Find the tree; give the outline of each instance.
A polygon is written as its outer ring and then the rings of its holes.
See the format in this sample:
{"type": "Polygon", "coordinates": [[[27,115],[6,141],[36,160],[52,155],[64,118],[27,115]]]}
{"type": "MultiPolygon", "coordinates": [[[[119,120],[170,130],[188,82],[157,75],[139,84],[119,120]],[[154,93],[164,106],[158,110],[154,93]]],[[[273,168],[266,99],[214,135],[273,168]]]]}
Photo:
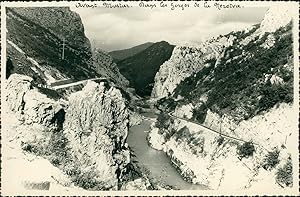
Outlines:
{"type": "Polygon", "coordinates": [[[293,175],[292,162],[291,157],[289,157],[285,165],[278,169],[278,171],[276,173],[276,182],[282,187],[292,187],[293,183],[293,175]]]}
{"type": "Polygon", "coordinates": [[[14,67],[12,62],[10,58],[9,57],[6,63],[6,78],[7,80],[12,73],[13,73],[14,67]]]}
{"type": "Polygon", "coordinates": [[[244,142],[243,145],[239,146],[238,145],[237,152],[238,156],[239,154],[239,159],[241,159],[245,157],[246,158],[250,157],[248,156],[253,156],[254,151],[255,153],[255,148],[252,142],[244,142]]]}

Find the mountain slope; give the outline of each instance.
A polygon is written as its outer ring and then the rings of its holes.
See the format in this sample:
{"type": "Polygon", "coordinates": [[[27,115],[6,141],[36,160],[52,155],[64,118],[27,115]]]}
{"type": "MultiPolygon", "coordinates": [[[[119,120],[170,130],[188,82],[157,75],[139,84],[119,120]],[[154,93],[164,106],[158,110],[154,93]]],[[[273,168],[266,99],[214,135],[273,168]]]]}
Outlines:
{"type": "Polygon", "coordinates": [[[120,50],[112,51],[108,53],[113,57],[113,58],[115,62],[118,62],[123,60],[129,57],[133,56],[138,53],[146,49],[152,45],[154,44],[152,42],[149,42],[135,46],[131,48],[120,50]]]}
{"type": "Polygon", "coordinates": [[[173,50],[174,46],[164,41],[163,41],[152,44],[153,45],[143,51],[118,63],[117,65],[121,73],[128,79],[130,83],[136,90],[137,94],[142,96],[146,95],[150,95],[152,90],[152,84],[154,81],[154,77],[156,73],[159,69],[161,64],[170,58],[173,50]]]}
{"type": "Polygon", "coordinates": [[[77,13],[73,12],[67,7],[52,7],[48,8],[44,7],[32,8],[28,7],[26,8],[7,8],[7,62],[8,68],[7,77],[12,73],[18,73],[33,77],[39,84],[51,84],[57,80],[70,78],[76,81],[86,79],[103,76],[114,76],[114,80],[123,85],[127,85],[126,79],[119,73],[117,69],[111,70],[114,66],[109,55],[105,54],[101,51],[93,54],[88,38],[84,35],[84,28],[80,17],[77,13]]]}
{"type": "Polygon", "coordinates": [[[34,77],[42,83],[56,79],[70,78],[79,79],[87,78],[96,76],[96,74],[88,62],[92,57],[89,40],[85,37],[82,23],[78,14],[70,11],[70,8],[7,8],[7,52],[8,60],[12,62],[13,72],[34,77]],[[64,38],[66,45],[64,59],[62,59],[62,46],[64,38]]]}
{"type": "Polygon", "coordinates": [[[150,143],[154,148],[165,151],[174,165],[180,169],[184,177],[194,183],[204,184],[213,189],[223,189],[230,188],[240,190],[249,188],[254,190],[265,184],[270,188],[278,189],[293,186],[292,160],[296,159],[293,154],[296,148],[292,145],[297,133],[297,117],[294,112],[295,108],[293,104],[293,73],[294,69],[293,56],[293,27],[289,9],[272,7],[266,14],[264,19],[261,23],[242,31],[232,32],[226,35],[211,39],[197,47],[183,46],[175,48],[172,57],[162,65],[155,78],[155,83],[152,96],[161,99],[156,103],[163,112],[159,117],[148,137],[150,143]]]}
{"type": "MultiPolygon", "coordinates": [[[[17,173],[15,184],[6,189],[19,191],[24,188],[35,189],[42,186],[55,191],[55,185],[65,186],[69,191],[74,186],[89,190],[118,190],[124,182],[132,179],[128,166],[130,161],[130,151],[125,141],[129,125],[128,96],[122,88],[129,83],[119,72],[111,56],[101,50],[91,51],[89,40],[85,37],[82,24],[79,15],[73,12],[68,7],[34,7],[30,8],[7,8],[7,65],[8,69],[7,78],[3,83],[4,89],[4,114],[15,121],[4,124],[6,148],[9,150],[5,156],[4,164],[16,166],[15,162],[22,166],[21,170],[26,169],[31,169],[33,163],[37,169],[46,166],[38,161],[46,162],[49,170],[55,169],[65,176],[65,180],[56,179],[58,175],[53,175],[53,172],[39,174],[30,172],[25,176],[21,173],[17,173]],[[69,82],[73,80],[89,79],[95,77],[105,77],[109,80],[87,81],[78,88],[68,92],[61,97],[60,90],[54,90],[44,84],[50,85],[54,82],[69,82]],[[65,49],[64,58],[62,58],[62,50],[63,39],[65,39],[65,49]]],[[[10,175],[15,174],[11,169],[6,175],[5,180],[9,180],[10,175]]]]}

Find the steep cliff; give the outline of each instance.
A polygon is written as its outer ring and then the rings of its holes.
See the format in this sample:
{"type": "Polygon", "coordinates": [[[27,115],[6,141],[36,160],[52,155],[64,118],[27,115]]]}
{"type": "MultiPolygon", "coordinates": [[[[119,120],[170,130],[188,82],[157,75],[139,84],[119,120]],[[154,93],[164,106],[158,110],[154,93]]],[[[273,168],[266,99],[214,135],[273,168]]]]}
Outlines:
{"type": "Polygon", "coordinates": [[[121,74],[120,73],[116,63],[113,62],[113,58],[106,52],[100,49],[95,49],[93,53],[93,58],[95,71],[105,77],[113,81],[114,83],[123,87],[125,87],[129,85],[129,81],[121,74]]]}
{"type": "MultiPolygon", "coordinates": [[[[256,57],[250,57],[256,55],[254,50],[264,50],[260,52],[266,53],[271,52],[270,48],[275,44],[278,44],[273,49],[282,48],[285,43],[283,42],[291,43],[291,25],[284,28],[291,20],[290,10],[288,8],[275,6],[269,9],[261,23],[253,26],[241,31],[232,32],[226,35],[210,39],[196,47],[194,46],[176,46],[170,59],[161,66],[155,77],[155,82],[151,97],[165,97],[173,94],[176,87],[185,79],[202,70],[207,75],[209,74],[209,70],[215,70],[220,65],[220,69],[227,68],[222,64],[232,62],[242,66],[245,62],[255,59],[263,59],[256,57]],[[246,57],[246,60],[241,60],[246,57]]],[[[233,71],[239,71],[240,69],[231,66],[233,71]]],[[[287,52],[288,57],[292,55],[287,52]]]]}
{"type": "Polygon", "coordinates": [[[160,66],[159,71],[155,74],[154,85],[152,92],[152,97],[165,97],[171,94],[176,87],[181,81],[205,67],[216,64],[216,59],[220,57],[225,47],[232,45],[232,36],[226,37],[221,37],[214,39],[209,40],[198,47],[180,46],[175,47],[171,56],[170,59],[160,66]]]}
{"type": "MultiPolygon", "coordinates": [[[[10,158],[15,150],[19,150],[18,155],[24,155],[24,162],[28,163],[26,155],[31,154],[31,161],[36,162],[42,157],[50,161],[49,166],[53,165],[51,168],[57,167],[60,172],[65,178],[67,186],[75,186],[90,190],[118,190],[122,184],[123,178],[128,172],[127,167],[130,161],[130,153],[125,142],[127,136],[129,121],[128,112],[121,91],[102,82],[100,84],[90,81],[81,91],[71,94],[68,101],[60,99],[54,99],[44,94],[37,88],[33,84],[33,79],[27,76],[16,74],[12,74],[7,82],[6,88],[5,101],[7,107],[4,114],[10,116],[13,121],[15,116],[15,123],[5,126],[5,141],[11,143],[15,148],[4,158],[10,158]]],[[[28,178],[28,184],[41,184],[46,181],[48,185],[52,185],[54,180],[50,181],[41,175],[37,182],[30,180],[30,176],[20,177],[24,179],[28,178]]],[[[3,163],[14,162],[9,159],[3,163]]],[[[21,186],[26,187],[22,182],[21,186]]],[[[22,157],[16,159],[22,159],[22,157]]]]}
{"type": "Polygon", "coordinates": [[[41,173],[35,181],[36,174],[17,176],[21,179],[16,180],[18,189],[33,188],[50,190],[57,186],[65,190],[119,190],[125,181],[132,181],[129,175],[130,152],[125,142],[127,135],[129,123],[129,118],[127,106],[129,97],[123,89],[129,83],[120,73],[110,55],[100,49],[91,50],[89,41],[85,36],[80,16],[66,7],[32,7],[30,8],[7,8],[7,79],[5,83],[5,107],[4,115],[16,121],[9,125],[5,125],[5,132],[8,151],[5,163],[22,162],[24,168],[35,166],[52,170],[48,173],[41,173]],[[80,80],[89,79],[95,77],[106,77],[95,82],[87,80],[81,84],[58,90],[42,85],[62,85],[80,80]],[[10,158],[15,154],[15,160],[10,158]]]}
{"type": "Polygon", "coordinates": [[[129,120],[128,119],[128,112],[125,105],[125,100],[119,90],[113,87],[106,87],[103,82],[99,84],[90,81],[83,89],[83,90],[71,95],[69,101],[69,106],[66,112],[66,118],[64,126],[64,132],[70,143],[69,144],[71,154],[77,161],[76,166],[87,179],[83,184],[88,184],[85,182],[90,182],[88,178],[92,178],[95,182],[95,189],[118,189],[118,180],[124,172],[126,166],[130,161],[129,151],[126,147],[125,141],[127,136],[129,120]]]}
{"type": "Polygon", "coordinates": [[[157,106],[166,114],[159,117],[148,137],[150,144],[155,148],[165,151],[169,156],[173,164],[181,171],[183,176],[191,182],[204,184],[213,189],[223,189],[230,188],[238,190],[243,189],[264,190],[260,185],[267,186],[275,190],[293,186],[292,160],[295,159],[291,155],[295,147],[292,146],[297,130],[296,112],[293,103],[293,47],[292,22],[287,10],[276,12],[277,8],[272,8],[267,13],[263,22],[243,31],[233,32],[205,42],[198,47],[176,47],[169,61],[162,65],[155,78],[155,83],[151,97],[164,98],[159,100],[157,106]]]}
{"type": "Polygon", "coordinates": [[[31,76],[36,81],[41,84],[50,84],[61,79],[73,79],[74,81],[104,76],[105,77],[112,77],[118,84],[124,86],[128,83],[115,67],[109,55],[99,50],[93,55],[89,41],[84,33],[84,28],[80,17],[77,13],[73,12],[67,7],[27,7],[25,8],[20,7],[16,8],[6,8],[7,18],[7,77],[12,73],[17,73],[31,76]]]}

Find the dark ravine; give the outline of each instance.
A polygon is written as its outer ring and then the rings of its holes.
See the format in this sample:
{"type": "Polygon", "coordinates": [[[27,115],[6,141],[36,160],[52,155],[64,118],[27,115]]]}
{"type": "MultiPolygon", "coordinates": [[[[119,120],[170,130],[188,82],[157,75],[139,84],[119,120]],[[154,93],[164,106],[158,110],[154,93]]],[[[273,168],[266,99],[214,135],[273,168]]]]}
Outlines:
{"type": "Polygon", "coordinates": [[[174,46],[165,41],[161,41],[153,44],[149,47],[142,51],[117,63],[117,65],[120,71],[129,81],[131,86],[135,88],[137,94],[141,96],[150,96],[152,89],[155,75],[159,69],[162,64],[169,59],[172,53],[174,46]]]}

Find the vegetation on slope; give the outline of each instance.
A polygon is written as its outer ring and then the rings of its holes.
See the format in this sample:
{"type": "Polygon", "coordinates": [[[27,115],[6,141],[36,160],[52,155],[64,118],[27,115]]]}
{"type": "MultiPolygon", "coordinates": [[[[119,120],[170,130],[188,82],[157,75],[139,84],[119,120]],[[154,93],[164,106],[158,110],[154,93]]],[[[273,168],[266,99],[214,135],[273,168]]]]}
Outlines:
{"type": "Polygon", "coordinates": [[[165,61],[169,59],[172,53],[174,46],[164,41],[155,43],[143,51],[122,61],[118,62],[117,66],[122,74],[129,80],[131,86],[135,88],[137,93],[141,96],[149,96],[151,93],[155,75],[158,71],[160,67],[165,61]]]}
{"type": "MultiPolygon", "coordinates": [[[[24,8],[7,8],[7,31],[8,29],[7,39],[17,45],[25,54],[21,53],[8,43],[7,53],[10,63],[11,73],[15,73],[24,74],[28,76],[35,76],[41,83],[46,76],[37,76],[35,71],[31,68],[35,66],[28,59],[28,57],[33,58],[41,67],[45,67],[49,66],[54,68],[63,73],[68,77],[76,79],[83,79],[95,77],[96,73],[92,67],[91,56],[92,56],[87,38],[84,36],[83,32],[77,32],[78,35],[76,39],[86,43],[86,46],[78,45],[70,41],[66,41],[66,45],[64,53],[64,59],[61,58],[62,52],[63,36],[46,26],[50,24],[52,25],[53,21],[57,21],[54,26],[64,22],[64,20],[74,20],[80,19],[79,16],[70,16],[71,18],[65,18],[63,20],[59,20],[59,12],[72,14],[72,12],[66,8],[56,9],[51,9],[43,10],[43,8],[33,8],[23,11],[24,8]],[[41,13],[47,11],[40,20],[46,20],[45,24],[38,21],[34,20],[34,13],[39,13],[39,10],[41,13]],[[49,16],[45,14],[52,14],[52,19],[50,20],[49,16]],[[56,19],[53,15],[57,17],[56,19]]],[[[65,29],[73,27],[66,26],[65,29]]],[[[63,35],[67,37],[71,35],[63,35]]]]}
{"type": "Polygon", "coordinates": [[[113,58],[116,63],[132,56],[136,55],[136,54],[141,52],[150,47],[154,43],[148,42],[146,43],[135,46],[131,48],[120,50],[112,51],[108,53],[113,57],[113,58]]]}
{"type": "Polygon", "coordinates": [[[280,102],[290,103],[293,99],[293,63],[292,36],[291,31],[292,27],[290,23],[287,27],[282,27],[273,34],[275,41],[274,45],[269,48],[262,47],[268,37],[268,33],[264,34],[260,39],[258,36],[245,45],[240,44],[241,40],[246,37],[240,32],[230,33],[237,37],[232,47],[226,49],[225,54],[216,67],[211,63],[209,67],[205,67],[196,74],[187,78],[177,86],[174,96],[182,95],[185,99],[184,103],[198,103],[199,99],[201,95],[207,95],[207,107],[213,111],[221,115],[225,113],[231,115],[237,120],[241,120],[250,118],[262,111],[268,110],[280,102]],[[282,80],[273,82],[270,80],[271,76],[283,79],[282,80]]]}

